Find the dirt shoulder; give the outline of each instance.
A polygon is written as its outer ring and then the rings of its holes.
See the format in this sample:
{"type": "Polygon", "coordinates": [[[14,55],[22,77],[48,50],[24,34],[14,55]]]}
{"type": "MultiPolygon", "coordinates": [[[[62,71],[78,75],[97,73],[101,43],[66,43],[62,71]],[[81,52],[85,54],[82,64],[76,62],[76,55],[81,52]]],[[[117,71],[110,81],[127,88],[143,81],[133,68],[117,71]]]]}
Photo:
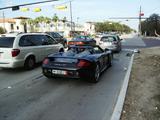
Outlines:
{"type": "Polygon", "coordinates": [[[131,73],[129,84],[127,92],[126,99],[124,105],[123,112],[122,110],[121,120],[160,120],[160,46],[159,48],[157,47],[158,48],[153,48],[141,49],[141,50],[140,54],[135,54],[134,60],[131,73]]]}

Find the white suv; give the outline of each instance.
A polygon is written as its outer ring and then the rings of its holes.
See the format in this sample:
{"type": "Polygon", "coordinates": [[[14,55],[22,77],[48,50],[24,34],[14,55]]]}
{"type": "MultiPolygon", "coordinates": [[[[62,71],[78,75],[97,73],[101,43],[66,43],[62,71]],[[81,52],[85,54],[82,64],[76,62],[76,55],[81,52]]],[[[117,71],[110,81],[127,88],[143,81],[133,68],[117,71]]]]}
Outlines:
{"type": "Polygon", "coordinates": [[[40,62],[49,54],[57,52],[63,52],[64,50],[63,46],[62,44],[58,44],[57,41],[48,35],[44,33],[22,33],[15,36],[6,36],[0,37],[0,67],[3,68],[13,68],[20,67],[24,66],[26,69],[30,69],[34,68],[35,64],[36,63],[40,62]]]}

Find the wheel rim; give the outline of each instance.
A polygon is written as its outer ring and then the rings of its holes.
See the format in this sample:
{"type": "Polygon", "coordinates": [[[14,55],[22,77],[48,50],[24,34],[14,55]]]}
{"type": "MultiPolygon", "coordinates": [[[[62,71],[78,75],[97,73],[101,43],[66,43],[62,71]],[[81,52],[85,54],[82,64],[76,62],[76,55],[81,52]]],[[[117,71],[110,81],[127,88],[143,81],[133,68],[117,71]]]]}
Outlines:
{"type": "Polygon", "coordinates": [[[34,65],[34,60],[33,59],[29,59],[28,64],[29,68],[32,68],[34,65]]]}
{"type": "Polygon", "coordinates": [[[100,73],[99,72],[99,66],[97,64],[95,72],[95,80],[98,81],[100,73]]]}

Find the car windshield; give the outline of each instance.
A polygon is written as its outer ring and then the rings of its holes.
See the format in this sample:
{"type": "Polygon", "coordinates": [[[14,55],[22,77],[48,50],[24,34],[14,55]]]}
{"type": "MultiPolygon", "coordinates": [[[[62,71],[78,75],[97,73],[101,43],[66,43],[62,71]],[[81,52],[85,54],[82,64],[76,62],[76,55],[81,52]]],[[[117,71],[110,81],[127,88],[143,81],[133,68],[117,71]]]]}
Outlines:
{"type": "Polygon", "coordinates": [[[102,36],[101,41],[106,42],[111,42],[116,41],[116,38],[112,36],[105,36],[107,37],[103,37],[102,36]]]}
{"type": "Polygon", "coordinates": [[[90,40],[91,38],[87,36],[78,36],[72,39],[73,40],[90,40]]]}
{"type": "Polygon", "coordinates": [[[91,51],[94,49],[90,48],[85,48],[71,47],[73,48],[69,48],[68,51],[67,51],[62,55],[67,56],[72,56],[76,54],[78,55],[76,56],[79,56],[87,54],[91,54],[91,51]]]}
{"type": "Polygon", "coordinates": [[[15,37],[0,37],[0,47],[7,48],[12,48],[13,46],[13,44],[15,37]]]}

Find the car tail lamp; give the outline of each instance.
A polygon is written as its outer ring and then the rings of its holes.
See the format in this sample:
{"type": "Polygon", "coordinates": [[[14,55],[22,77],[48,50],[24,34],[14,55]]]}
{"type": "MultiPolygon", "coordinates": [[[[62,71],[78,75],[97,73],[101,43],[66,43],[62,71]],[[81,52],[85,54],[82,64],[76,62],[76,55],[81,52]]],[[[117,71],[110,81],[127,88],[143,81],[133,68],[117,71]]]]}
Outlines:
{"type": "Polygon", "coordinates": [[[74,42],[68,42],[68,45],[74,45],[74,42]]]}
{"type": "Polygon", "coordinates": [[[20,51],[19,49],[14,49],[11,51],[12,57],[15,57],[19,55],[20,51]]]}
{"type": "Polygon", "coordinates": [[[91,65],[91,62],[90,62],[86,60],[79,60],[78,64],[77,62],[77,67],[87,67],[91,65]]]}
{"type": "Polygon", "coordinates": [[[49,59],[47,58],[46,57],[43,61],[43,64],[46,65],[49,63],[49,59]]]}
{"type": "Polygon", "coordinates": [[[68,42],[68,45],[84,45],[84,42],[76,42],[70,41],[72,42],[68,42]]]}
{"type": "Polygon", "coordinates": [[[84,45],[84,42],[76,42],[76,45],[84,45]]]}

